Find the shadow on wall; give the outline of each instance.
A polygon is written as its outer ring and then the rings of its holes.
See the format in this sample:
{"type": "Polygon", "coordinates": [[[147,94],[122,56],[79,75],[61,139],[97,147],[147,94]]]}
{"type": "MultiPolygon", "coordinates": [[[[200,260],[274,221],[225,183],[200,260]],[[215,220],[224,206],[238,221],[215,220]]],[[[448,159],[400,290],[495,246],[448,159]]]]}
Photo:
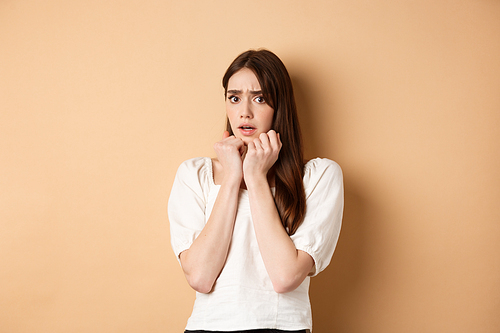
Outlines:
{"type": "MultiPolygon", "coordinates": [[[[313,315],[313,329],[314,333],[344,332],[349,333],[354,332],[356,325],[355,321],[359,320],[359,298],[362,287],[363,271],[366,266],[367,255],[366,257],[367,236],[363,227],[366,223],[366,217],[363,215],[367,204],[356,185],[356,181],[348,170],[343,169],[344,177],[344,194],[345,202],[343,222],[340,237],[332,260],[328,268],[317,276],[311,279],[310,295],[313,315]]],[[[317,156],[335,159],[334,149],[335,143],[324,144],[326,140],[321,132],[317,130],[323,120],[320,112],[315,102],[318,97],[310,84],[300,78],[292,77],[302,133],[304,138],[306,156],[317,156]]],[[[333,102],[332,109],[327,112],[335,112],[335,106],[333,102]]]]}
{"type": "Polygon", "coordinates": [[[310,295],[312,306],[314,332],[319,333],[335,332],[340,333],[354,332],[356,324],[354,320],[361,320],[357,314],[360,309],[359,297],[361,293],[362,282],[366,256],[366,250],[363,229],[364,220],[363,211],[363,199],[357,195],[351,186],[349,179],[344,179],[345,185],[345,203],[343,224],[338,244],[331,262],[328,268],[317,276],[311,279],[310,295]]]}

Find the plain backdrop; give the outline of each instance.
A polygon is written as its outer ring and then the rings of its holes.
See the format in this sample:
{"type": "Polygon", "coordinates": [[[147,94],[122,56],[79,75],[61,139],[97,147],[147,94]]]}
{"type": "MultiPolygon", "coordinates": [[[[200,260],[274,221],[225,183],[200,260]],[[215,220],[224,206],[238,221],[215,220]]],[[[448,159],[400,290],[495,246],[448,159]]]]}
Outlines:
{"type": "Polygon", "coordinates": [[[1,0],[0,5],[0,333],[51,332],[182,332],[195,298],[171,250],[166,206],[176,169],[183,160],[198,156],[214,156],[212,145],[221,137],[225,118],[221,78],[228,64],[246,49],[264,47],[276,52],[287,66],[294,82],[308,158],[319,156],[336,160],[343,168],[345,180],[345,214],[339,243],[330,267],[311,282],[314,333],[460,332],[496,333],[500,328],[500,59],[500,2],[492,0],[435,1],[344,0],[332,1],[222,1],[65,1],[59,0],[29,1],[1,0]]]}

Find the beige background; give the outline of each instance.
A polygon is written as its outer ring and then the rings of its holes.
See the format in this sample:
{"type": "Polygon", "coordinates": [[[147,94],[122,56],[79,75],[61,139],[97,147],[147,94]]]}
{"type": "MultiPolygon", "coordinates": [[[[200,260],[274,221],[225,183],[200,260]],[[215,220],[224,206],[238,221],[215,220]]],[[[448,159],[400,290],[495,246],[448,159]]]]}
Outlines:
{"type": "Polygon", "coordinates": [[[500,332],[500,130],[500,2],[491,0],[439,1],[165,1],[0,1],[0,332],[182,332],[195,296],[186,283],[170,247],[166,203],[177,166],[188,157],[213,156],[212,147],[224,128],[224,103],[220,80],[231,59],[248,48],[266,47],[277,53],[288,67],[295,84],[308,157],[322,156],[336,160],[344,169],[346,201],[343,230],[331,267],[312,281],[311,294],[315,332],[369,333],[406,332],[500,332]]]}

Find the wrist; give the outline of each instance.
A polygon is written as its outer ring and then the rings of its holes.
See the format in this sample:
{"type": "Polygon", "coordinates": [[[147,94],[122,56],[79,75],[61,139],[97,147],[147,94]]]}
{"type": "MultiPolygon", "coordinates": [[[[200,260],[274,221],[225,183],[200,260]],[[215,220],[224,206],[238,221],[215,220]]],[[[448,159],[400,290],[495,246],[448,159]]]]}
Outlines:
{"type": "Polygon", "coordinates": [[[241,183],[243,176],[242,178],[242,174],[227,174],[229,175],[225,175],[222,180],[221,185],[231,186],[235,186],[239,187],[241,183]]]}
{"type": "Polygon", "coordinates": [[[244,176],[244,180],[247,186],[251,186],[261,184],[269,185],[268,183],[267,176],[266,174],[254,173],[245,173],[244,176]]]}

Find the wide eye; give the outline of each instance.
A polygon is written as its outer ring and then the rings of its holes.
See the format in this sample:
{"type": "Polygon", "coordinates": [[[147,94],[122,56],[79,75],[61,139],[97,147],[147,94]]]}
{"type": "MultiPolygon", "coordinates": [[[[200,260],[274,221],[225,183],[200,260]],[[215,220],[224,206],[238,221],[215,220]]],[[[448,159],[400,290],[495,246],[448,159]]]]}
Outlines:
{"type": "Polygon", "coordinates": [[[261,104],[265,103],[265,99],[261,96],[257,96],[255,99],[256,102],[260,104],[261,104]]]}
{"type": "Polygon", "coordinates": [[[239,102],[240,98],[239,100],[239,97],[233,95],[228,98],[230,102],[235,103],[239,102]]]}

